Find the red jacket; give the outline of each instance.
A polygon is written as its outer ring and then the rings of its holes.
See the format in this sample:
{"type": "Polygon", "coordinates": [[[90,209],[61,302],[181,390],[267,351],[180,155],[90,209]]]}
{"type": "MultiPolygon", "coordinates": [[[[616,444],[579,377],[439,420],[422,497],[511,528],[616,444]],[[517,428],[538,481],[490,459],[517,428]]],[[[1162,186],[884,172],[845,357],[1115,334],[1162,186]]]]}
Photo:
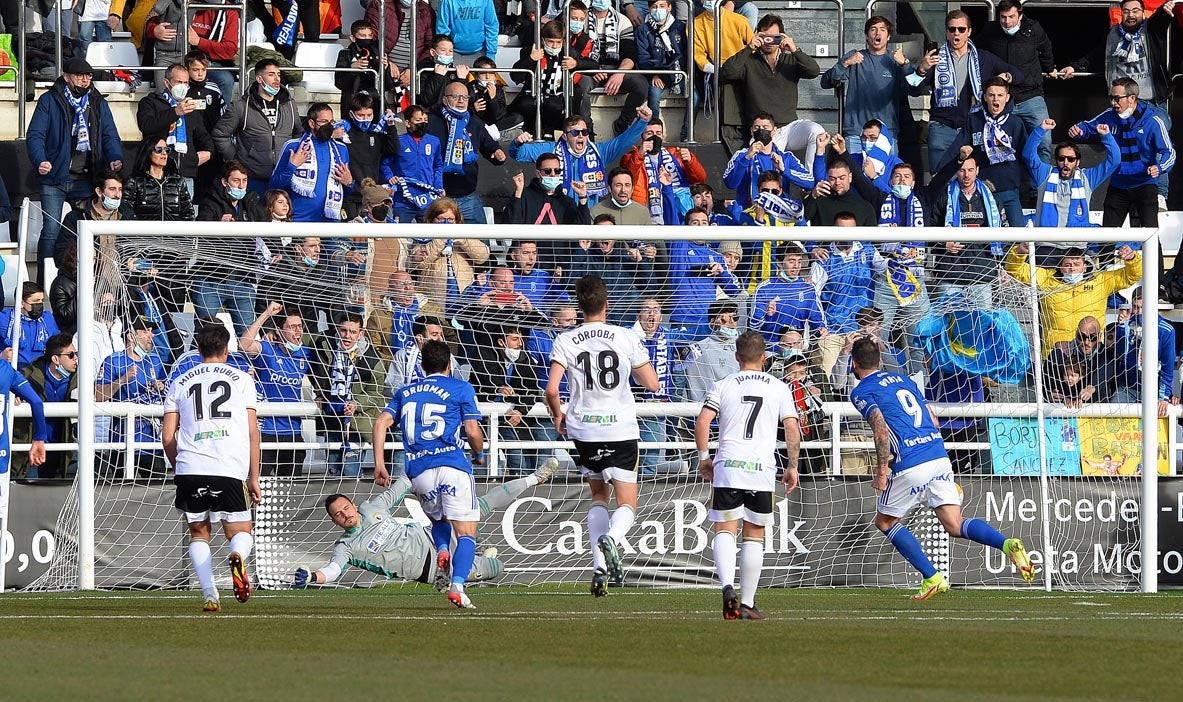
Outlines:
{"type": "MultiPolygon", "coordinates": [[[[631,199],[636,202],[647,207],[649,203],[648,195],[649,189],[648,177],[644,162],[644,158],[638,147],[634,147],[621,158],[621,166],[628,169],[632,174],[634,186],[631,199]]],[[[678,148],[674,147],[665,147],[680,168],[687,186],[706,182],[707,178],[705,169],[694,153],[689,151],[689,160],[683,161],[678,148]]]]}
{"type": "MultiPolygon", "coordinates": [[[[436,19],[435,12],[425,0],[416,0],[415,4],[417,11],[417,35],[415,64],[430,59],[431,40],[435,33],[436,19]]],[[[389,53],[398,40],[402,21],[409,21],[400,0],[385,0],[386,14],[385,40],[383,44],[383,53],[389,53]]],[[[379,28],[379,4],[373,1],[366,10],[364,19],[375,27],[379,28]]],[[[400,66],[399,69],[415,68],[400,66]]]]}
{"type": "Polygon", "coordinates": [[[237,58],[240,28],[238,12],[222,12],[211,10],[196,11],[190,24],[200,38],[195,48],[204,52],[213,60],[230,62],[237,58]]]}

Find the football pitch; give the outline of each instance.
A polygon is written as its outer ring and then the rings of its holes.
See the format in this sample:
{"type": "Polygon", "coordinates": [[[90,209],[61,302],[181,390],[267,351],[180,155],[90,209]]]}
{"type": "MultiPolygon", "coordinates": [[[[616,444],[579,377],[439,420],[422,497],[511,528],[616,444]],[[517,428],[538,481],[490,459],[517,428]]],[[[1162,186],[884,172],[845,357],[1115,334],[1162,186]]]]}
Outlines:
{"type": "Polygon", "coordinates": [[[458,610],[425,585],[369,590],[257,591],[246,605],[224,592],[222,614],[202,614],[199,593],[80,593],[0,596],[0,643],[4,650],[3,699],[307,700],[357,698],[466,700],[602,700],[891,699],[926,700],[1063,699],[1067,700],[1178,699],[1179,669],[1175,667],[1183,640],[1183,592],[1156,595],[954,590],[926,602],[915,603],[901,590],[761,589],[756,603],[769,617],[764,622],[722,621],[716,590],[613,589],[607,598],[593,599],[584,587],[470,588],[477,610],[458,610]]]}

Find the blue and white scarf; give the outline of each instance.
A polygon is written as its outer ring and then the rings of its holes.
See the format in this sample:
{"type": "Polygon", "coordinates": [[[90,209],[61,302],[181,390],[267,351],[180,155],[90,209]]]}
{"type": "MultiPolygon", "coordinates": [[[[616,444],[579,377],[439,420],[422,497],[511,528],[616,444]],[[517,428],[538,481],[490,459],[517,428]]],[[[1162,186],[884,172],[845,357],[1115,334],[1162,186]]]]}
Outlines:
{"type": "MultiPolygon", "coordinates": [[[[309,151],[309,159],[301,166],[296,168],[290,182],[292,192],[299,196],[312,198],[317,197],[316,186],[318,176],[317,143],[311,133],[306,132],[301,138],[296,146],[297,150],[307,147],[309,151]]],[[[336,167],[344,162],[340,152],[340,146],[333,139],[325,142],[330,157],[327,172],[324,214],[331,221],[340,221],[343,198],[343,189],[335,174],[336,167]]]]}
{"type": "MultiPolygon", "coordinates": [[[[166,143],[178,154],[186,154],[188,150],[186,117],[180,114],[170,126],[168,134],[166,138],[166,143]]],[[[162,95],[165,100],[171,107],[175,108],[178,104],[175,98],[168,90],[163,90],[162,95]]]]}
{"type": "Polygon", "coordinates": [[[655,223],[664,223],[662,185],[658,176],[660,168],[670,172],[675,176],[673,185],[678,185],[680,178],[679,168],[677,162],[667,149],[661,148],[657,155],[645,154],[643,158],[647,179],[647,193],[649,214],[655,223]]]}
{"type": "Polygon", "coordinates": [[[784,198],[769,192],[761,192],[754,203],[760,207],[778,223],[785,224],[791,223],[796,225],[804,219],[804,207],[802,202],[789,198],[784,198]]]}
{"type": "MultiPolygon", "coordinates": [[[[1069,210],[1065,226],[1078,228],[1092,226],[1089,217],[1089,195],[1088,188],[1081,170],[1077,169],[1069,182],[1070,196],[1069,210]]],[[[1058,191],[1062,181],[1058,170],[1052,169],[1044,186],[1036,226],[1043,227],[1059,227],[1058,191]]]]}
{"type": "Polygon", "coordinates": [[[89,136],[89,127],[86,116],[90,94],[89,90],[80,98],[75,97],[67,85],[64,93],[74,112],[74,117],[71,135],[77,138],[77,152],[89,152],[91,148],[89,136]]]}
{"type": "Polygon", "coordinates": [[[1012,114],[1006,113],[997,118],[992,118],[987,114],[983,113],[985,124],[983,131],[983,146],[990,164],[993,165],[1016,160],[1016,152],[1010,136],[1004,129],[1004,125],[1012,114]]]}
{"type": "Polygon", "coordinates": [[[1145,23],[1143,23],[1135,33],[1131,34],[1117,28],[1121,35],[1113,53],[1114,57],[1128,64],[1136,64],[1142,61],[1147,55],[1146,45],[1144,33],[1145,23]]]}
{"type": "MultiPolygon", "coordinates": [[[[948,203],[944,223],[944,227],[961,227],[961,211],[960,207],[961,185],[956,179],[949,183],[948,192],[948,203]]],[[[976,192],[981,193],[988,227],[1002,227],[998,208],[992,193],[981,180],[975,180],[976,192]]]]}
{"type": "Polygon", "coordinates": [[[406,202],[421,210],[429,206],[431,202],[444,195],[444,191],[433,186],[413,178],[403,176],[399,178],[397,194],[406,202]]]}
{"type": "Polygon", "coordinates": [[[891,159],[892,141],[883,123],[879,121],[881,132],[879,137],[873,142],[868,145],[863,145],[863,158],[870,161],[873,165],[875,170],[875,177],[881,176],[885,173],[887,166],[891,159]]]}
{"type": "MultiPolygon", "coordinates": [[[[936,106],[940,108],[950,108],[956,106],[960,91],[955,84],[954,64],[948,42],[944,42],[939,49],[938,60],[934,75],[935,87],[936,106]]],[[[980,109],[982,90],[982,80],[978,53],[973,42],[969,40],[967,44],[968,50],[968,78],[971,90],[971,111],[980,109]]]]}
{"type": "Polygon", "coordinates": [[[283,22],[278,26],[273,34],[273,39],[277,45],[293,46],[299,20],[298,17],[299,8],[296,1],[292,0],[288,11],[284,18],[283,22]]]}
{"type": "Polygon", "coordinates": [[[889,195],[882,204],[879,215],[879,226],[909,227],[922,227],[926,224],[922,204],[913,192],[904,203],[901,209],[901,200],[893,195],[889,195]]]}
{"type": "Polygon", "coordinates": [[[477,161],[477,156],[467,127],[470,117],[470,112],[463,111],[458,114],[449,108],[442,109],[442,115],[449,125],[449,129],[444,151],[444,173],[463,173],[464,165],[477,161]]]}
{"type": "Polygon", "coordinates": [[[597,199],[603,199],[609,194],[604,170],[606,165],[594,142],[588,141],[585,151],[582,155],[577,156],[572,154],[565,140],[561,139],[556,142],[554,152],[562,160],[563,166],[564,189],[574,197],[574,193],[570,190],[570,183],[577,172],[587,188],[589,197],[597,199]]]}

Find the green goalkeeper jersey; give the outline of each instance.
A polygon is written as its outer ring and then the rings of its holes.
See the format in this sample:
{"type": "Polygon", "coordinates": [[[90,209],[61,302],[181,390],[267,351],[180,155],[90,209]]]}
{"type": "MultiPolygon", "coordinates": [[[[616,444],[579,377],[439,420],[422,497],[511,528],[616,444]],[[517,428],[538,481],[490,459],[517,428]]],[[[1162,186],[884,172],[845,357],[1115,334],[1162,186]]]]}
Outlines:
{"type": "Polygon", "coordinates": [[[406,477],[399,477],[390,488],[371,499],[360,503],[357,508],[361,521],[357,527],[344,532],[334,545],[330,565],[322,570],[334,580],[351,565],[391,578],[418,580],[423,578],[433,547],[425,529],[416,523],[405,523],[394,518],[392,514],[412,488],[406,477]]]}

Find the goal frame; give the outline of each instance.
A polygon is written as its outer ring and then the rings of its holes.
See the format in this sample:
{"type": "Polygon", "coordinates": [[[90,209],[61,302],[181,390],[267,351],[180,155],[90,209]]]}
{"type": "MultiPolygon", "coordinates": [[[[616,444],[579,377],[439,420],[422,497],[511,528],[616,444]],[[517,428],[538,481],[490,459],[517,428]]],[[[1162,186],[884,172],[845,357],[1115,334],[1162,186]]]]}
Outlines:
{"type": "MultiPolygon", "coordinates": [[[[1057,242],[1141,243],[1143,290],[1159,290],[1159,230],[1151,228],[958,228],[955,237],[944,227],[907,228],[906,237],[911,240],[1016,243],[1057,242]]],[[[95,590],[95,562],[94,419],[100,408],[88,392],[79,396],[79,459],[77,479],[79,564],[77,581],[79,590],[95,590]]],[[[92,349],[96,242],[102,235],[161,236],[162,222],[79,221],[78,242],[79,290],[79,347],[92,349]]],[[[374,239],[440,235],[487,240],[521,238],[520,225],[440,225],[339,223],[322,228],[314,235],[374,239]]],[[[1158,308],[1154,303],[1143,306],[1143,352],[1141,409],[1143,465],[1158,452],[1157,393],[1145,391],[1158,385],[1158,308]]],[[[1158,469],[1144,469],[1141,474],[1139,519],[1141,568],[1140,591],[1150,593],[1158,591],[1158,469]]],[[[306,226],[298,223],[170,222],[168,235],[180,237],[218,236],[240,238],[293,236],[306,226]]],[[[824,243],[855,240],[876,243],[899,241],[906,234],[895,228],[869,227],[808,227],[802,230],[778,229],[774,233],[789,238],[824,243]]],[[[704,238],[699,228],[656,226],[616,226],[613,239],[626,241],[695,240],[704,238]]],[[[707,238],[713,241],[768,241],[766,229],[742,227],[715,227],[707,238]]],[[[1039,431],[1041,503],[1044,543],[1049,543],[1049,508],[1046,439],[1039,431]]],[[[590,229],[595,225],[572,225],[559,227],[533,227],[528,234],[531,241],[583,239],[571,231],[590,229]]],[[[79,354],[79,387],[93,388],[97,371],[95,360],[90,354],[79,354]]],[[[1042,358],[1040,332],[1032,337],[1033,358],[1042,358]]],[[[1046,402],[1037,401],[1037,418],[1041,426],[1047,417],[1046,402]]],[[[603,238],[603,230],[595,229],[587,238],[603,238]]],[[[1040,364],[1036,363],[1037,393],[1041,382],[1040,364]]],[[[1038,300],[1032,298],[1035,319],[1039,320],[1038,300]]],[[[1034,255],[1027,258],[1035,280],[1034,255]]],[[[1045,577],[1044,590],[1051,590],[1050,574],[1045,577]]]]}

